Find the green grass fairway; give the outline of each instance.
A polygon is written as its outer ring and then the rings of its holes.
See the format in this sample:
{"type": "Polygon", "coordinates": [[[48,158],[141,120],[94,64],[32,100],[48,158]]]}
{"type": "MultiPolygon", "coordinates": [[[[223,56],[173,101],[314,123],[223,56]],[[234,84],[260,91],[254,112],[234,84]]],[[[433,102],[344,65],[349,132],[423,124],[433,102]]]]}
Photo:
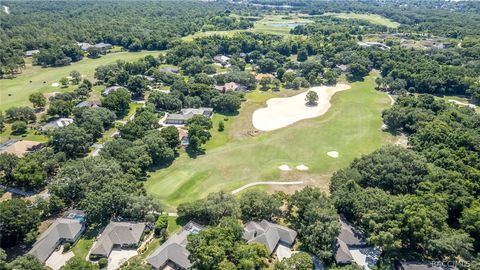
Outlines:
{"type": "Polygon", "coordinates": [[[88,79],[93,80],[94,71],[97,66],[114,63],[117,60],[132,61],[150,54],[155,55],[159,54],[159,51],[144,51],[140,52],[121,52],[108,54],[96,59],[85,58],[80,61],[64,67],[46,68],[31,65],[31,60],[27,58],[27,67],[13,79],[4,79],[0,80],[0,110],[3,111],[9,108],[9,107],[31,105],[27,97],[32,93],[39,91],[43,93],[72,91],[75,87],[71,86],[67,88],[55,87],[50,86],[54,82],[58,82],[60,78],[67,76],[73,70],[77,70],[88,79]]]}
{"type": "Polygon", "coordinates": [[[216,147],[207,147],[207,153],[194,159],[183,154],[169,167],[152,173],[145,185],[148,193],[159,198],[162,203],[170,209],[182,202],[194,200],[205,196],[209,193],[221,190],[230,191],[251,182],[275,180],[304,180],[306,184],[315,185],[327,190],[330,176],[334,171],[346,166],[356,157],[373,151],[393,139],[389,134],[381,131],[381,111],[389,106],[390,102],[386,94],[374,90],[375,78],[372,74],[362,82],[353,83],[352,89],[338,93],[332,99],[332,106],[326,114],[320,117],[302,121],[288,127],[274,131],[252,136],[251,114],[256,109],[263,106],[268,98],[280,94],[254,92],[247,95],[248,101],[242,105],[240,115],[228,121],[225,132],[229,132],[228,141],[216,147]],[[280,172],[277,167],[282,164],[287,164],[293,168],[301,163],[311,168],[306,172],[280,172]],[[325,155],[329,151],[337,151],[341,154],[337,160],[325,155]]]}
{"type": "Polygon", "coordinates": [[[330,16],[334,16],[343,19],[358,19],[365,20],[369,22],[374,24],[383,25],[390,28],[397,28],[400,24],[382,16],[375,14],[369,14],[349,13],[327,13],[323,15],[330,16]]]}

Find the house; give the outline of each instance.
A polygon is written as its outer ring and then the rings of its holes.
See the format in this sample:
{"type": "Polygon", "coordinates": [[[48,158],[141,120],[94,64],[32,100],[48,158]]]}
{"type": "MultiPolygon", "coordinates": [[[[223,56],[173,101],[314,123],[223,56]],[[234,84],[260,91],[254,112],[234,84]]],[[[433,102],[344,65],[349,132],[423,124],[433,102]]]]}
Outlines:
{"type": "Polygon", "coordinates": [[[163,67],[158,70],[161,72],[176,74],[179,73],[179,69],[174,67],[163,67]]]}
{"type": "Polygon", "coordinates": [[[195,115],[203,115],[209,118],[211,118],[213,114],[213,108],[185,108],[187,109],[182,109],[180,113],[178,114],[168,114],[166,118],[165,119],[164,124],[171,125],[184,125],[188,119],[192,118],[195,115]]]}
{"type": "Polygon", "coordinates": [[[101,42],[102,43],[98,43],[94,45],[93,46],[100,49],[106,49],[104,50],[110,49],[114,46],[113,45],[109,43],[105,43],[101,42]]]}
{"type": "Polygon", "coordinates": [[[273,80],[274,78],[275,80],[275,76],[273,74],[265,73],[257,73],[255,77],[256,81],[259,81],[264,78],[269,78],[273,80]]]}
{"type": "Polygon", "coordinates": [[[225,93],[223,92],[238,91],[242,91],[246,88],[234,82],[230,82],[223,85],[216,85],[215,88],[217,91],[225,93]]]}
{"type": "Polygon", "coordinates": [[[92,45],[88,43],[84,42],[77,42],[78,47],[79,46],[81,50],[86,51],[91,47],[92,47],[92,45]]]}
{"type": "Polygon", "coordinates": [[[110,254],[113,248],[137,248],[141,239],[146,225],[145,223],[129,222],[110,222],[103,231],[93,246],[90,251],[90,257],[95,258],[108,257],[110,254]]]}
{"type": "Polygon", "coordinates": [[[384,50],[386,49],[390,49],[390,47],[382,43],[378,42],[357,42],[358,45],[363,48],[374,47],[384,50]]]}
{"type": "Polygon", "coordinates": [[[348,70],[348,66],[343,64],[335,66],[343,72],[346,72],[348,70]]]}
{"type": "Polygon", "coordinates": [[[146,259],[147,263],[151,265],[155,269],[187,269],[191,267],[191,264],[188,258],[190,254],[186,248],[188,241],[187,236],[191,234],[196,234],[203,230],[203,226],[200,225],[191,221],[185,225],[180,232],[176,234],[171,237],[158,248],[146,259]]]}
{"type": "Polygon", "coordinates": [[[8,140],[5,142],[0,144],[0,153],[6,153],[13,154],[19,157],[23,157],[24,155],[28,153],[36,150],[42,147],[44,145],[39,142],[23,140],[8,140]]]}
{"type": "Polygon", "coordinates": [[[364,269],[371,269],[377,262],[381,254],[381,251],[375,247],[369,246],[363,233],[349,224],[344,217],[340,218],[341,229],[340,233],[336,240],[336,245],[334,255],[336,263],[340,265],[350,264],[354,262],[364,269]]]}
{"type": "Polygon", "coordinates": [[[41,131],[47,131],[51,130],[65,127],[71,124],[74,120],[71,118],[60,118],[55,120],[54,120],[47,123],[40,128],[41,131]]]}
{"type": "Polygon", "coordinates": [[[418,262],[408,261],[404,261],[400,263],[399,267],[396,268],[399,270],[456,270],[459,268],[453,265],[441,265],[444,263],[440,262],[418,262]]]}
{"type": "Polygon", "coordinates": [[[214,56],[213,60],[223,65],[227,64],[230,59],[231,58],[224,55],[216,55],[218,56],[214,56]]]}
{"type": "Polygon", "coordinates": [[[119,89],[120,88],[124,88],[120,86],[109,86],[111,87],[106,87],[102,92],[102,96],[107,96],[111,93],[119,89]]]}
{"type": "Polygon", "coordinates": [[[44,263],[58,246],[62,243],[66,242],[71,243],[75,243],[79,238],[85,229],[85,216],[83,212],[79,211],[70,211],[66,217],[56,219],[53,223],[46,231],[42,233],[34,244],[32,248],[28,253],[36,257],[40,262],[44,263]]]}
{"type": "Polygon", "coordinates": [[[34,57],[32,56],[40,52],[39,50],[29,50],[25,52],[25,57],[34,57]]]}
{"type": "Polygon", "coordinates": [[[263,219],[260,223],[252,221],[245,224],[242,238],[249,243],[254,242],[264,244],[267,248],[270,255],[275,252],[279,246],[283,246],[290,249],[296,240],[297,232],[293,230],[286,227],[269,222],[263,219]]]}
{"type": "Polygon", "coordinates": [[[138,76],[143,78],[149,82],[150,83],[151,83],[155,82],[155,78],[151,76],[143,75],[138,75],[138,76]]]}
{"type": "Polygon", "coordinates": [[[101,107],[102,104],[101,101],[83,101],[81,102],[74,107],[83,107],[96,108],[101,107]]]}

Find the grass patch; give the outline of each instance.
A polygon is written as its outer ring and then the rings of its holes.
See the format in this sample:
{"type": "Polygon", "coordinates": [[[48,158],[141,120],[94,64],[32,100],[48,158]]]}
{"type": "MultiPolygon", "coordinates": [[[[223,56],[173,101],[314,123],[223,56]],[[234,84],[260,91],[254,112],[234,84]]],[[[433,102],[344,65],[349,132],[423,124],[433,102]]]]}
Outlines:
{"type": "Polygon", "coordinates": [[[323,15],[328,16],[332,16],[343,19],[356,19],[365,20],[373,24],[382,25],[391,28],[396,28],[401,24],[396,22],[382,16],[375,14],[371,14],[351,13],[326,13],[323,15]]]}
{"type": "Polygon", "coordinates": [[[145,185],[148,193],[158,198],[167,208],[172,209],[180,203],[204,197],[209,193],[221,190],[230,191],[253,181],[264,181],[302,179],[308,184],[327,187],[329,177],[334,171],[347,166],[356,157],[373,151],[392,139],[390,134],[381,131],[382,122],[381,111],[389,106],[389,100],[385,93],[375,91],[375,75],[370,75],[362,82],[352,83],[352,89],[338,93],[331,100],[332,106],[326,114],[320,117],[301,121],[288,127],[274,131],[252,135],[251,115],[254,110],[265,105],[266,100],[275,96],[285,95],[285,91],[261,93],[257,91],[247,94],[248,101],[243,104],[239,116],[233,118],[229,127],[227,141],[216,147],[211,147],[206,153],[193,159],[183,154],[168,168],[151,173],[145,185]],[[294,165],[305,164],[311,169],[306,172],[293,171],[289,173],[281,173],[277,167],[284,163],[294,165]],[[325,155],[329,151],[337,151],[341,154],[337,160],[325,155]]]}
{"type": "Polygon", "coordinates": [[[71,71],[77,70],[88,79],[93,81],[94,71],[97,66],[115,63],[117,60],[132,61],[144,57],[149,54],[156,55],[160,53],[159,51],[144,51],[140,52],[121,52],[108,54],[96,59],[91,59],[86,57],[80,61],[64,67],[57,67],[43,68],[39,66],[32,66],[31,59],[27,59],[26,68],[13,79],[0,79],[0,110],[4,111],[10,107],[17,106],[31,106],[28,100],[28,96],[32,93],[37,92],[47,93],[56,92],[66,92],[74,90],[76,87],[72,86],[66,88],[56,87],[52,87],[51,84],[60,80],[60,78],[68,76],[71,71]]]}

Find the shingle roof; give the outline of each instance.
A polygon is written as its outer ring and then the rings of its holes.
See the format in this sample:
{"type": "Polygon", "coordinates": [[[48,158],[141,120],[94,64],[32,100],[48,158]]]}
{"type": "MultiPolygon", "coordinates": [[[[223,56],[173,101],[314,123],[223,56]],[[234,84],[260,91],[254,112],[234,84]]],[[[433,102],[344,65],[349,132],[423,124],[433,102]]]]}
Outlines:
{"type": "Polygon", "coordinates": [[[338,238],[337,237],[337,241],[335,249],[335,261],[338,263],[349,263],[353,261],[354,259],[350,252],[350,251],[347,244],[338,238]]]}
{"type": "Polygon", "coordinates": [[[341,227],[341,231],[338,237],[338,238],[346,244],[350,246],[362,246],[367,244],[365,237],[362,232],[356,229],[352,226],[342,217],[340,219],[341,227]]]}
{"type": "Polygon", "coordinates": [[[123,222],[110,222],[104,230],[91,250],[91,254],[103,256],[108,257],[114,245],[134,245],[138,244],[145,228],[145,223],[123,222]]]}
{"type": "Polygon", "coordinates": [[[188,224],[183,227],[182,231],[172,236],[164,243],[158,248],[146,259],[148,263],[157,269],[161,267],[170,261],[181,267],[186,269],[192,266],[188,258],[190,254],[186,248],[188,242],[186,237],[191,233],[195,233],[203,229],[203,227],[193,222],[189,222],[188,224]]]}
{"type": "Polygon", "coordinates": [[[249,243],[255,242],[260,243],[266,245],[267,249],[270,254],[274,251],[279,242],[281,241],[287,244],[292,245],[295,241],[297,234],[297,232],[293,230],[286,227],[263,220],[259,223],[251,221],[244,226],[243,240],[244,239],[249,243]]]}
{"type": "Polygon", "coordinates": [[[120,88],[124,88],[120,86],[109,86],[111,87],[107,87],[102,91],[102,95],[105,96],[107,96],[114,91],[118,90],[120,88]]]}
{"type": "Polygon", "coordinates": [[[29,252],[31,254],[35,256],[41,263],[45,262],[58,245],[61,240],[70,239],[74,239],[82,232],[83,226],[79,220],[62,218],[58,218],[46,231],[42,233],[29,252]]]}
{"type": "Polygon", "coordinates": [[[79,103],[75,106],[78,107],[100,107],[102,105],[101,101],[83,101],[79,103]]]}

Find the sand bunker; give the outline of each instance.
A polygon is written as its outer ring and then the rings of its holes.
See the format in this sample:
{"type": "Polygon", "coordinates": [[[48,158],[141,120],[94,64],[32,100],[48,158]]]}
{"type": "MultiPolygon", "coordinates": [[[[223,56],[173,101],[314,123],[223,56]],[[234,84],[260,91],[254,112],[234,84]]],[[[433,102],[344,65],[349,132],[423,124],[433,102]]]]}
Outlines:
{"type": "Polygon", "coordinates": [[[285,164],[278,167],[281,171],[290,171],[291,170],[289,166],[285,164]]]}
{"type": "Polygon", "coordinates": [[[338,84],[335,86],[323,86],[310,88],[309,91],[315,91],[319,97],[318,104],[315,106],[307,106],[305,100],[306,95],[308,91],[302,93],[288,98],[272,98],[267,101],[267,107],[256,110],[253,114],[252,121],[254,127],[259,130],[265,131],[269,131],[281,128],[292,124],[301,120],[320,116],[326,113],[330,107],[330,98],[337,92],[350,89],[350,86],[346,84],[338,84]]]}
{"type": "Polygon", "coordinates": [[[329,151],[331,152],[327,152],[327,155],[333,158],[337,158],[339,157],[339,153],[336,151],[329,151]]]}
{"type": "Polygon", "coordinates": [[[306,171],[310,168],[308,167],[303,164],[296,166],[296,169],[300,171],[306,171]]]}
{"type": "Polygon", "coordinates": [[[57,87],[61,84],[57,83],[52,83],[51,86],[53,87],[57,87]]]}

